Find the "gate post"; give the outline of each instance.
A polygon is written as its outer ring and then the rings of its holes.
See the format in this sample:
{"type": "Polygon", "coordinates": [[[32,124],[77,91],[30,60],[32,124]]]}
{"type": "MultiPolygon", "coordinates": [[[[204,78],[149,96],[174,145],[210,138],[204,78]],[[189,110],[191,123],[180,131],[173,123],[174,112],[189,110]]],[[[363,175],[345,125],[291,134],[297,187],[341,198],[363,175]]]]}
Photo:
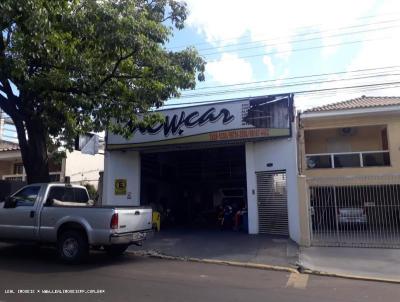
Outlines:
{"type": "Polygon", "coordinates": [[[309,192],[308,188],[307,179],[305,175],[299,175],[298,178],[299,210],[300,232],[300,245],[302,246],[309,247],[311,244],[310,216],[309,199],[309,192]]]}

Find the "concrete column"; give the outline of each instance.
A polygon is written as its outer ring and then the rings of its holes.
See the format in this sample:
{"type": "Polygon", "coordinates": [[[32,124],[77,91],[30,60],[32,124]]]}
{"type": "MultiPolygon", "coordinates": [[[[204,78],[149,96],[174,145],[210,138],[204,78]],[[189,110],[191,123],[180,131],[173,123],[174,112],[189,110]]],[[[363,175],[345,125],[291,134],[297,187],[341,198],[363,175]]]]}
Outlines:
{"type": "Polygon", "coordinates": [[[307,180],[306,176],[300,175],[298,178],[299,211],[300,225],[300,240],[299,245],[308,247],[311,244],[310,223],[309,198],[307,180]]]}
{"type": "Polygon", "coordinates": [[[119,151],[106,151],[104,158],[104,172],[102,205],[121,205],[140,206],[140,153],[136,151],[119,151]],[[127,187],[126,188],[126,194],[120,195],[115,194],[115,179],[122,179],[126,180],[127,187]]]}
{"type": "Polygon", "coordinates": [[[249,234],[258,234],[259,231],[258,226],[258,210],[257,197],[257,193],[256,189],[257,189],[256,181],[254,153],[254,143],[250,142],[245,144],[246,162],[246,168],[247,190],[248,216],[248,224],[249,234]]]}

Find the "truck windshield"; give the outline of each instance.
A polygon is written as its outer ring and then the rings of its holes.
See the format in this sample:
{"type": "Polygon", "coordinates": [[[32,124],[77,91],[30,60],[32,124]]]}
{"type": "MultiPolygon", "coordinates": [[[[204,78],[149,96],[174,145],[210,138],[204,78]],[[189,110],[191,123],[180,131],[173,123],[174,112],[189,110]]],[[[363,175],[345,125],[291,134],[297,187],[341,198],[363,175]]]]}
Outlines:
{"type": "Polygon", "coordinates": [[[89,199],[88,195],[85,189],[81,188],[58,187],[57,187],[52,187],[49,192],[48,199],[55,199],[62,202],[87,203],[89,199]]]}

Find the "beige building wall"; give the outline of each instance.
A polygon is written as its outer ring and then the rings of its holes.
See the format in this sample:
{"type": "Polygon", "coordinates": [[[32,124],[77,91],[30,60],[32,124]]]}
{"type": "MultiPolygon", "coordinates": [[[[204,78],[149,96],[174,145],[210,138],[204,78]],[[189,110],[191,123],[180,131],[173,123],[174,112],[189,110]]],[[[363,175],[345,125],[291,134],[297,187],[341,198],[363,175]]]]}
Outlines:
{"type": "Polygon", "coordinates": [[[305,131],[305,150],[306,154],[330,153],[335,151],[330,149],[330,144],[337,142],[350,146],[349,152],[364,151],[373,151],[382,150],[382,130],[387,127],[379,125],[379,126],[354,127],[355,131],[353,135],[349,136],[345,136],[341,135],[340,130],[343,128],[335,128],[319,130],[311,130],[305,131]]]}
{"type": "Polygon", "coordinates": [[[71,183],[82,184],[89,183],[93,185],[98,188],[99,172],[104,170],[104,155],[102,154],[91,155],[87,154],[83,154],[79,151],[74,151],[72,152],[67,152],[67,156],[65,160],[65,176],[69,176],[71,183]]]}
{"type": "Polygon", "coordinates": [[[0,178],[1,180],[3,175],[8,175],[13,173],[13,168],[14,162],[10,161],[0,161],[0,178]]]}
{"type": "MultiPolygon", "coordinates": [[[[300,120],[298,153],[300,168],[299,166],[300,173],[309,177],[328,177],[347,176],[352,175],[356,176],[363,175],[377,175],[396,174],[400,173],[400,116],[388,113],[386,114],[377,114],[366,116],[358,116],[314,118],[311,119],[307,118],[300,120]],[[373,125],[378,126],[386,126],[391,165],[387,167],[369,167],[325,169],[307,169],[305,154],[309,153],[319,153],[309,151],[322,150],[325,147],[317,146],[318,142],[306,150],[305,141],[304,130],[308,130],[350,127],[371,126],[373,125]]],[[[368,133],[361,132],[360,137],[355,136],[352,143],[355,148],[378,147],[381,143],[375,138],[368,138],[368,133]]],[[[322,135],[318,138],[321,145],[324,139],[322,135]]],[[[327,130],[327,135],[332,134],[331,130],[327,130]]],[[[373,131],[370,136],[376,135],[373,131]]],[[[359,150],[355,149],[355,151],[365,151],[359,150]]],[[[378,151],[381,147],[376,149],[378,151]]]]}

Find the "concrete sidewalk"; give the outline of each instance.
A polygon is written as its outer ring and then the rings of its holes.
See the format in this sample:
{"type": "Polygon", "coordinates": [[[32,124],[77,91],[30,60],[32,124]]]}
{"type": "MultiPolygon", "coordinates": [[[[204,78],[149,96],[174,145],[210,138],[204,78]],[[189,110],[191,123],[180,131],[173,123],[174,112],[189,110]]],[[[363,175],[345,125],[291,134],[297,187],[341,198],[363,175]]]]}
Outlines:
{"type": "Polygon", "coordinates": [[[288,238],[276,236],[260,235],[251,235],[238,232],[220,231],[186,230],[180,229],[175,230],[163,230],[159,233],[155,233],[153,237],[145,242],[142,247],[132,246],[130,251],[140,251],[184,258],[193,258],[263,264],[269,265],[295,268],[298,257],[298,248],[296,244],[288,238]]]}
{"type": "Polygon", "coordinates": [[[347,276],[357,276],[367,278],[382,279],[396,281],[400,282],[400,249],[357,248],[333,247],[311,247],[309,248],[300,248],[299,263],[303,268],[308,269],[312,271],[347,276]]]}

